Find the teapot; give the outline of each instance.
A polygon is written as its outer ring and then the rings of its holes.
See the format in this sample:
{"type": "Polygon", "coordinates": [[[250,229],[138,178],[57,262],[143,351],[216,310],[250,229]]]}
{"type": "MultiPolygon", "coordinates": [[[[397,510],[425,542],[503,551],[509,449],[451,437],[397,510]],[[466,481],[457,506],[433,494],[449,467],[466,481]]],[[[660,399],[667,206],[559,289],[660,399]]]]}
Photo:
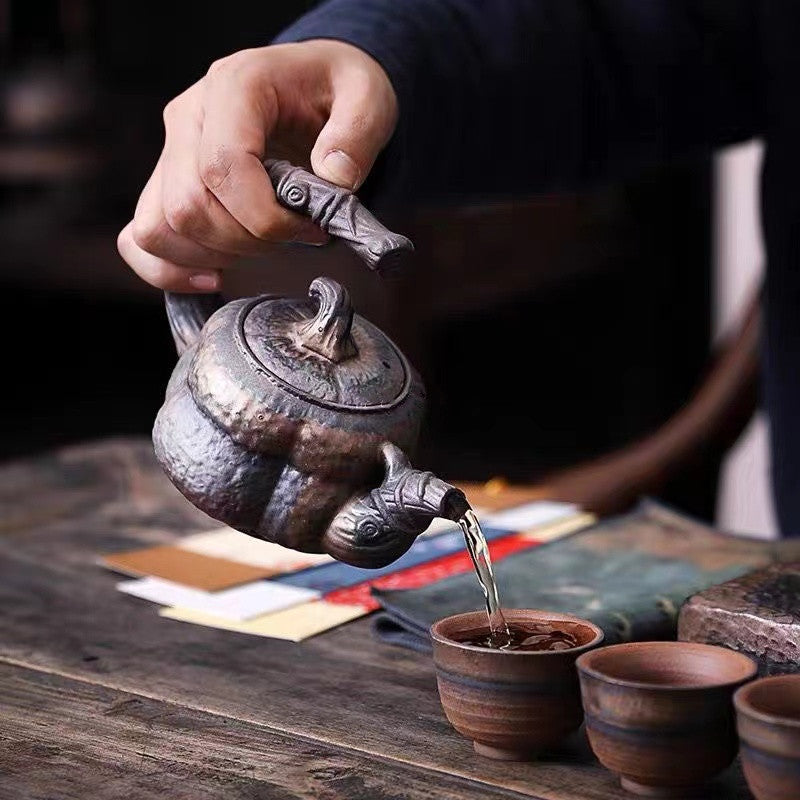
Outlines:
{"type": "MultiPolygon", "coordinates": [[[[420,377],[388,336],[354,311],[347,289],[328,277],[313,279],[306,299],[267,295],[224,303],[218,295],[165,294],[167,315],[179,357],[153,428],[154,454],[172,482],[192,503],[213,518],[244,533],[304,552],[327,552],[337,560],[361,567],[382,567],[400,557],[436,516],[457,520],[470,508],[463,493],[430,473],[412,469],[407,455],[415,446],[424,410],[425,392],[420,377]]],[[[263,162],[283,206],[309,215],[322,229],[348,243],[372,269],[383,273],[413,246],[407,238],[387,230],[351,193],[283,160],[263,162]]]]}

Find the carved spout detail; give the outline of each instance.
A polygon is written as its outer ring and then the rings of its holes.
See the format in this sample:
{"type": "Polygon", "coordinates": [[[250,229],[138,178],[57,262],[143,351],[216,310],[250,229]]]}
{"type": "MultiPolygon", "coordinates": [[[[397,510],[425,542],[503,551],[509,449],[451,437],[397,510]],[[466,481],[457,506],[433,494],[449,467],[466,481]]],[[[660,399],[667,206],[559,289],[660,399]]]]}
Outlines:
{"type": "Polygon", "coordinates": [[[464,493],[430,473],[412,469],[404,453],[392,444],[386,443],[382,450],[387,469],[383,483],[377,488],[345,505],[332,522],[324,538],[325,549],[338,560],[358,566],[376,568],[390,563],[402,555],[411,545],[416,537],[426,529],[436,516],[457,520],[470,508],[464,493]]]}

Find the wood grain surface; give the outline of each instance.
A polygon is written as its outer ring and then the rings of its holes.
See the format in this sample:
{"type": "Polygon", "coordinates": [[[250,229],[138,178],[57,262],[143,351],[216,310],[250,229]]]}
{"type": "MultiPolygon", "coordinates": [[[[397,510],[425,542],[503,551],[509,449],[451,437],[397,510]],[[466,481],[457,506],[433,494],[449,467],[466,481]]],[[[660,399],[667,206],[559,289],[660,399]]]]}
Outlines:
{"type": "MultiPolygon", "coordinates": [[[[609,800],[622,794],[614,778],[596,763],[581,731],[556,752],[533,764],[497,763],[474,757],[470,743],[451,730],[440,709],[431,661],[425,656],[376,642],[366,618],[300,644],[224,632],[158,618],[152,605],[114,590],[117,577],[95,564],[99,554],[172,541],[179,535],[215,527],[215,523],[190,507],[159,473],[147,442],[120,440],[91,445],[0,468],[0,726],[0,798],[296,798],[400,800],[495,797],[531,797],[543,800],[609,800]]],[[[737,766],[709,788],[708,797],[729,800],[749,797],[737,766]]]]}

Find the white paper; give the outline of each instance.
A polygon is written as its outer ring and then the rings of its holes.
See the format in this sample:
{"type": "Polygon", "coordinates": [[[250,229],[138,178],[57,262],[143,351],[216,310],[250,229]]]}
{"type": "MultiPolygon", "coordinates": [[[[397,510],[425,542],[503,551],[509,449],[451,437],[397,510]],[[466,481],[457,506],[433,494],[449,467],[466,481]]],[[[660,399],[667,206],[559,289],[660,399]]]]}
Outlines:
{"type": "Polygon", "coordinates": [[[442,533],[460,530],[458,524],[450,520],[442,518],[434,518],[429,526],[422,535],[424,537],[428,537],[435,536],[442,533]]]}
{"type": "Polygon", "coordinates": [[[541,525],[545,525],[570,516],[579,513],[580,509],[576,504],[548,501],[536,501],[484,516],[480,520],[485,527],[512,531],[524,532],[541,525]]]}
{"type": "Polygon", "coordinates": [[[116,585],[120,591],[165,606],[177,606],[237,621],[247,620],[257,616],[291,607],[321,597],[320,592],[263,580],[215,592],[208,592],[188,587],[156,577],[146,577],[140,579],[121,582],[116,585]]]}

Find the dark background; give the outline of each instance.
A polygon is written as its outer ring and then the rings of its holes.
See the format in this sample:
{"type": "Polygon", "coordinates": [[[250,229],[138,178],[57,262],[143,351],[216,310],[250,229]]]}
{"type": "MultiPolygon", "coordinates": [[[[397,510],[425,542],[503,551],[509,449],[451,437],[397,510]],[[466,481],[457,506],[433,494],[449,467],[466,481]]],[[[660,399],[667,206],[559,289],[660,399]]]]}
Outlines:
{"type": "MultiPolygon", "coordinates": [[[[321,253],[280,247],[233,284],[230,292],[289,291],[302,293],[315,274],[328,273],[347,282],[362,312],[386,329],[423,373],[432,402],[418,462],[454,479],[486,479],[499,474],[520,481],[623,445],[659,425],[688,398],[706,363],[709,335],[710,165],[705,161],[671,166],[628,182],[569,196],[528,198],[469,207],[384,209],[386,220],[416,241],[418,256],[399,280],[383,284],[335,246],[321,253]]],[[[261,46],[312,2],[57,2],[0,0],[2,71],[0,133],[0,288],[4,309],[0,330],[4,356],[0,458],[6,459],[73,442],[115,435],[147,435],[175,359],[159,293],[137,280],[116,254],[115,237],[128,218],[160,150],[162,105],[202,75],[212,60],[244,47],[261,46]]],[[[708,469],[669,489],[665,498],[705,517],[712,516],[715,474],[708,469]]]]}

